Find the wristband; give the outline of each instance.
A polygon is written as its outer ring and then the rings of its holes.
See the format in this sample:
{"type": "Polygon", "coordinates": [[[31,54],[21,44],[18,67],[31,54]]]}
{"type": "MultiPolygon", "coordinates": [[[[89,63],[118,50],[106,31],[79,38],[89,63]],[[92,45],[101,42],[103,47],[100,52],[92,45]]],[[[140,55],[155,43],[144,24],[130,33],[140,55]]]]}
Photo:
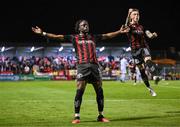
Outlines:
{"type": "Polygon", "coordinates": [[[48,34],[46,32],[42,32],[42,35],[45,36],[48,34]]]}

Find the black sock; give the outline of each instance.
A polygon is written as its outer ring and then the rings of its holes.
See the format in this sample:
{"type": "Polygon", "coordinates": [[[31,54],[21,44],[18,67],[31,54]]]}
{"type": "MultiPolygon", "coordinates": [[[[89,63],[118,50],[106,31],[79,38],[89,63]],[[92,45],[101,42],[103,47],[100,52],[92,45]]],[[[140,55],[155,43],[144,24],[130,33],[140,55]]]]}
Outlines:
{"type": "Polygon", "coordinates": [[[103,118],[105,117],[101,114],[102,115],[98,115],[98,119],[103,118]]]}
{"type": "Polygon", "coordinates": [[[96,98],[98,106],[98,111],[101,112],[103,111],[104,105],[104,98],[103,91],[102,87],[99,87],[96,92],[97,96],[96,98]]]}
{"type": "Polygon", "coordinates": [[[80,119],[80,116],[77,116],[73,119],[80,119]]]}
{"type": "Polygon", "coordinates": [[[134,81],[135,79],[135,84],[137,80],[137,78],[136,80],[136,75],[134,81]]]}
{"type": "Polygon", "coordinates": [[[153,60],[147,60],[146,62],[146,66],[149,68],[150,72],[153,76],[158,76],[159,74],[158,68],[154,62],[151,61],[153,60]]]}
{"type": "Polygon", "coordinates": [[[74,103],[75,113],[79,113],[80,112],[80,108],[82,100],[82,96],[84,92],[85,91],[81,89],[77,89],[75,98],[74,103]]]}
{"type": "Polygon", "coordinates": [[[140,69],[140,71],[142,79],[144,82],[146,86],[146,87],[150,87],[149,81],[148,80],[148,76],[146,74],[144,69],[140,69]]]}

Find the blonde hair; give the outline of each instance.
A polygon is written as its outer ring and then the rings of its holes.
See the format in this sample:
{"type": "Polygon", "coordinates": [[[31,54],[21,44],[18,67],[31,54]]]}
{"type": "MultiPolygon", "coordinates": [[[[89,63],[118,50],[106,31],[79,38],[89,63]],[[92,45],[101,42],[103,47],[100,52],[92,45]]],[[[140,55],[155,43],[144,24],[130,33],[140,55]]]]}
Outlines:
{"type": "Polygon", "coordinates": [[[127,24],[129,27],[131,20],[130,16],[132,12],[137,11],[139,14],[139,9],[133,8],[132,10],[128,15],[128,22],[127,24]]]}

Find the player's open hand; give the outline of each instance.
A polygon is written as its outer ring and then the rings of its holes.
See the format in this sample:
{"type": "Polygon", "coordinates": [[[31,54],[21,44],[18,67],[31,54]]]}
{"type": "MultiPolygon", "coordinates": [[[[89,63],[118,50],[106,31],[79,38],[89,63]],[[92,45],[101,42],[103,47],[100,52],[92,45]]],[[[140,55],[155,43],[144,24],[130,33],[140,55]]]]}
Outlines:
{"type": "Polygon", "coordinates": [[[129,15],[133,10],[133,8],[129,8],[128,13],[129,15]]]}
{"type": "Polygon", "coordinates": [[[128,26],[122,25],[120,29],[121,33],[128,33],[130,29],[128,26]]]}
{"type": "Polygon", "coordinates": [[[152,33],[154,38],[158,36],[156,32],[154,32],[152,33]]]}
{"type": "Polygon", "coordinates": [[[36,27],[32,27],[32,31],[37,34],[42,34],[43,30],[42,32],[42,29],[37,26],[36,27]]]}

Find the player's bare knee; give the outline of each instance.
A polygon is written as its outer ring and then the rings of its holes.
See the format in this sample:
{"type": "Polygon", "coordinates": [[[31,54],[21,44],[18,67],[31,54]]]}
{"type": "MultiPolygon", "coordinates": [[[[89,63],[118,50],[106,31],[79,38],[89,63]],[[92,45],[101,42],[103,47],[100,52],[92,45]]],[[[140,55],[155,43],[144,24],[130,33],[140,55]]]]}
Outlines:
{"type": "Polygon", "coordinates": [[[84,90],[86,86],[86,82],[84,81],[78,81],[77,84],[77,89],[81,89],[84,90]]]}
{"type": "Polygon", "coordinates": [[[102,87],[102,81],[98,81],[95,83],[93,83],[94,89],[96,90],[102,87]]]}
{"type": "Polygon", "coordinates": [[[102,81],[97,81],[96,83],[98,87],[102,87],[102,81]]]}

